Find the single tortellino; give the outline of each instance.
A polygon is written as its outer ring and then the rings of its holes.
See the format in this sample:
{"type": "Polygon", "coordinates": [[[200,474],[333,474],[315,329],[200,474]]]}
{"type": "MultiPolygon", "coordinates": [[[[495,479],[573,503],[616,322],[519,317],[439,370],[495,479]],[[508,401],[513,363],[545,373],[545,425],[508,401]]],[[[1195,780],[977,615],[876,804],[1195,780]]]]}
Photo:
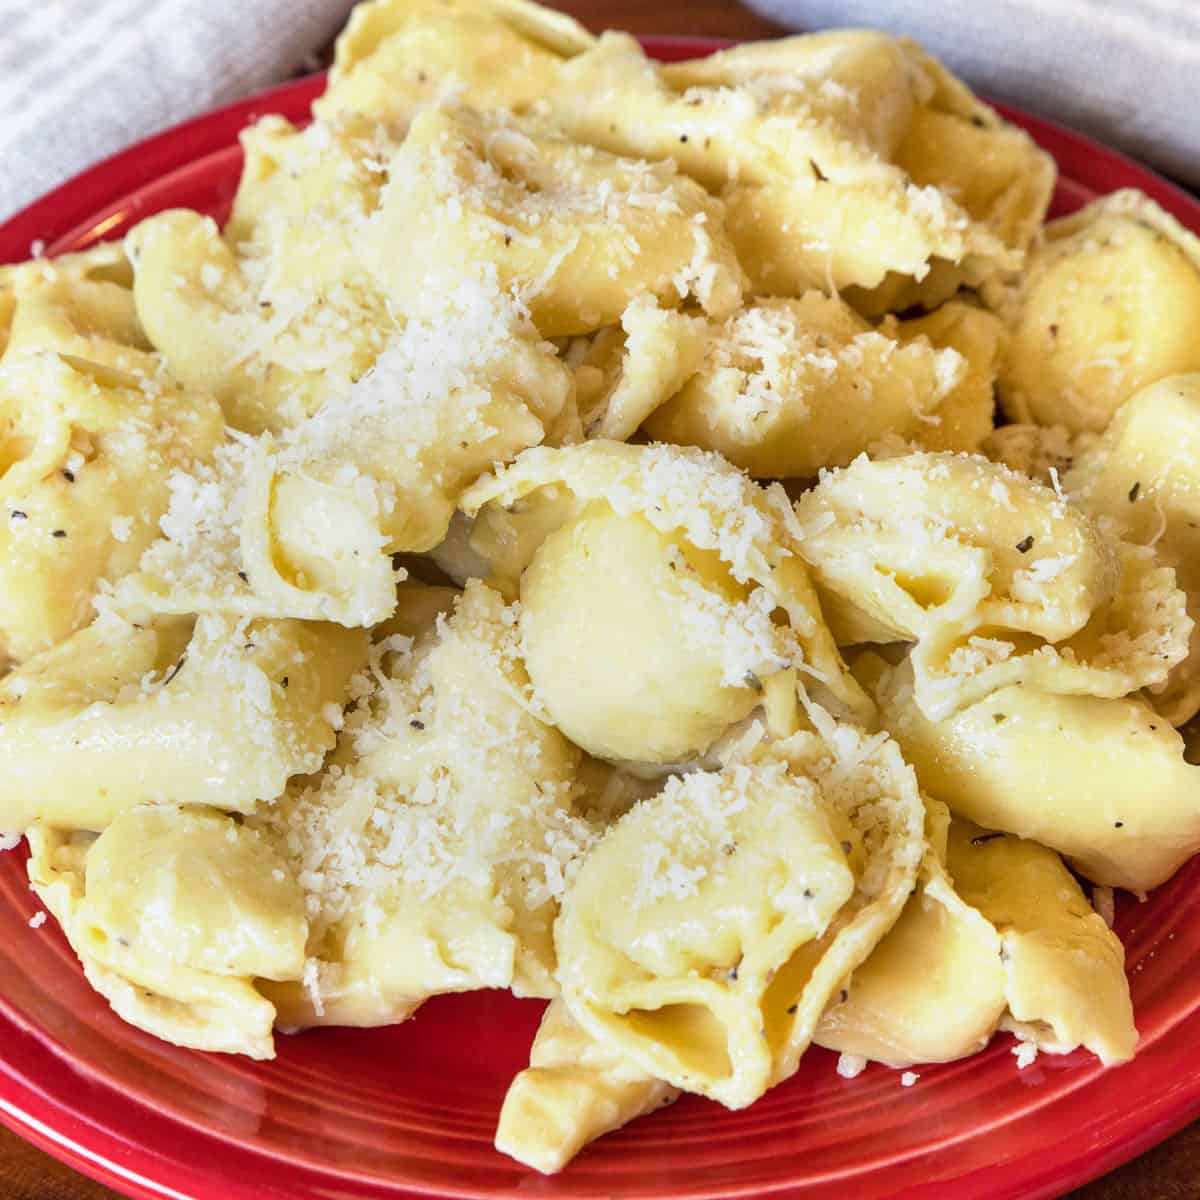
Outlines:
{"type": "Polygon", "coordinates": [[[1172,374],[1200,370],[1200,345],[1194,335],[1194,314],[1200,311],[1200,241],[1139,191],[1123,190],[1097,200],[1078,212],[1049,224],[1014,292],[992,300],[1011,324],[1011,342],[998,379],[1001,403],[1012,420],[1064,426],[1072,433],[1102,431],[1122,404],[1140,388],[1172,374]]]}
{"type": "Polygon", "coordinates": [[[915,700],[930,719],[940,719],[999,686],[1020,682],[1063,692],[1119,696],[1162,681],[1186,653],[1190,622],[1172,572],[1135,545],[1110,543],[1084,512],[1060,499],[1055,492],[983,459],[943,454],[914,454],[884,461],[860,460],[843,471],[830,473],[796,505],[805,534],[802,549],[826,595],[833,629],[841,642],[914,641],[915,700]]]}
{"type": "Polygon", "coordinates": [[[162,375],[157,357],[148,352],[134,313],[129,291],[114,281],[79,276],[79,266],[33,272],[17,288],[11,339],[0,363],[0,656],[20,660],[52,646],[88,622],[100,580],[115,580],[134,569],[141,553],[156,535],[156,522],[167,506],[170,475],[208,457],[224,434],[220,409],[210,397],[182,390],[162,375]]]}
{"type": "Polygon", "coordinates": [[[933,800],[929,804],[929,844],[918,885],[898,921],[826,1011],[814,1040],[828,1048],[884,1062],[893,1067],[958,1059],[981,1050],[998,1028],[1020,1027],[1023,1037],[1054,1053],[1086,1046],[1108,1066],[1131,1058],[1136,1039],[1120,941],[1094,911],[1056,853],[1031,841],[982,830],[966,821],[950,821],[945,806],[933,800]]]}
{"type": "Polygon", "coordinates": [[[402,588],[398,618],[388,627],[415,631],[390,633],[374,648],[371,677],[363,677],[336,752],[321,778],[294,786],[278,804],[253,817],[288,859],[305,889],[312,930],[310,984],[268,988],[286,1026],[326,1024],[377,1025],[402,1020],[430,995],[483,988],[511,988],[520,996],[552,996],[557,990],[551,930],[566,877],[595,834],[578,810],[574,772],[581,753],[539,715],[521,662],[515,614],[496,593],[476,580],[469,584],[449,616],[437,615],[447,596],[402,588]]]}
{"type": "Polygon", "coordinates": [[[138,807],[121,814],[98,838],[37,826],[30,831],[29,877],[34,891],[60,923],[89,980],[124,1020],[174,1044],[203,1050],[239,1053],[260,1059],[273,1058],[273,1007],[256,986],[256,981],[298,979],[304,969],[307,929],[302,892],[286,865],[258,833],[217,812],[171,807],[138,807]]]}
{"type": "MultiPolygon", "coordinates": [[[[914,185],[948,194],[968,216],[997,236],[1005,246],[1017,251],[1027,250],[1039,232],[1052,196],[1057,174],[1053,157],[1039,148],[1026,131],[1004,120],[913,40],[899,40],[931,93],[914,111],[894,155],[896,164],[907,172],[914,185]]],[[[892,273],[872,291],[850,290],[851,302],[868,314],[902,310],[919,305],[930,309],[947,299],[963,284],[980,284],[980,265],[968,261],[962,265],[938,256],[925,277],[914,279],[892,273]]],[[[998,272],[998,279],[1009,278],[1006,272],[998,272]]]]}
{"type": "Polygon", "coordinates": [[[984,915],[961,898],[946,868],[946,843],[950,823],[948,810],[937,801],[929,801],[927,822],[929,842],[915,889],[894,925],[829,1005],[813,1038],[817,1045],[897,1067],[954,1060],[981,1051],[995,1032],[1006,1009],[1005,976],[1000,935],[984,915]]]}
{"type": "Polygon", "coordinates": [[[364,633],[293,621],[249,623],[205,613],[194,622],[178,617],[141,627],[104,612],[96,622],[0,679],[0,757],[7,763],[5,787],[0,798],[0,831],[21,832],[37,820],[65,828],[102,830],[123,810],[144,802],[206,805],[244,813],[279,796],[291,776],[316,771],[334,742],[349,679],[365,662],[367,641],[364,633]]]}
{"type": "Polygon", "coordinates": [[[993,432],[995,404],[994,384],[1005,342],[1005,328],[998,318],[981,308],[954,299],[924,317],[901,321],[896,327],[897,335],[903,343],[929,341],[936,349],[956,351],[965,362],[965,370],[929,419],[922,420],[911,439],[926,450],[975,453],[993,432]]]}
{"type": "Polygon", "coordinates": [[[1060,695],[1027,686],[1004,687],[950,717],[931,721],[914,702],[911,664],[884,673],[876,694],[881,720],[915,768],[924,790],[948,805],[954,813],[990,829],[1013,833],[1059,851],[1083,876],[1100,885],[1146,891],[1165,881],[1200,847],[1200,770],[1186,762],[1182,737],[1140,697],[1109,699],[1083,695],[1060,695]]]}
{"type": "MultiPolygon", "coordinates": [[[[285,209],[246,245],[254,253],[242,254],[223,238],[214,220],[189,210],[171,210],[146,219],[128,233],[125,243],[134,266],[134,294],[140,322],[174,377],[187,386],[216,396],[233,428],[251,434],[285,429],[345,394],[383,352],[393,322],[377,289],[349,270],[354,259],[343,226],[348,220],[361,225],[370,197],[366,183],[359,203],[297,216],[285,209]]],[[[374,153],[365,142],[355,142],[338,156],[370,179],[376,178],[363,165],[374,153]]],[[[309,158],[322,159],[314,132],[303,134],[309,158]]]]}
{"type": "Polygon", "coordinates": [[[481,109],[507,108],[518,111],[536,102],[554,81],[563,60],[587,48],[594,39],[568,15],[521,0],[376,0],[356,6],[338,42],[326,92],[313,104],[318,119],[330,122],[355,116],[406,124],[417,108],[432,101],[448,86],[460,90],[465,102],[481,109]]]}
{"type": "Polygon", "coordinates": [[[870,707],[838,656],[791,536],[786,497],[761,489],[718,456],[680,448],[594,441],[557,451],[529,450],[509,468],[481,481],[463,497],[463,508],[477,518],[471,544],[490,565],[493,580],[510,595],[519,595],[522,651],[535,691],[557,726],[588,752],[610,760],[664,765],[700,755],[761,705],[781,734],[794,727],[796,672],[833,705],[869,721],[870,707]]]}
{"type": "Polygon", "coordinates": [[[703,365],[677,395],[651,415],[644,429],[653,438],[717,451],[758,478],[814,478],[824,466],[844,466],[887,434],[913,438],[964,380],[966,364],[954,350],[937,351],[923,337],[902,345],[887,329],[875,331],[844,302],[811,291],[799,299],[761,299],[738,312],[713,333],[703,365]]]}
{"type": "Polygon", "coordinates": [[[1165,682],[1150,687],[1151,702],[1173,725],[1181,725],[1200,710],[1200,375],[1170,377],[1139,391],[1123,405],[1104,434],[1078,453],[1076,463],[1063,482],[1073,499],[1129,541],[1152,547],[1155,558],[1173,567],[1179,584],[1185,591],[1192,625],[1189,654],[1174,667],[1165,682]]]}
{"type": "Polygon", "coordinates": [[[1083,1045],[1108,1066],[1132,1059],[1137,1042],[1129,986],[1124,970],[1124,950],[1120,940],[1092,908],[1078,884],[1056,853],[1032,841],[989,833],[968,822],[955,820],[950,825],[947,864],[957,892],[995,927],[1001,940],[1008,1014],[1005,1025],[1018,1027],[1023,1038],[1051,1052],[1062,1053],[1083,1045]]]}
{"type": "Polygon", "coordinates": [[[668,163],[634,162],[572,141],[555,132],[449,104],[422,108],[389,165],[389,176],[369,236],[375,248],[371,263],[393,310],[404,315],[421,309],[429,294],[477,276],[485,265],[496,271],[502,289],[519,288],[538,330],[546,337],[586,333],[617,322],[632,299],[643,292],[673,306],[692,296],[711,314],[722,318],[740,304],[743,275],[724,230],[722,204],[668,163]]]}
{"type": "Polygon", "coordinates": [[[660,307],[650,295],[635,296],[622,314],[621,325],[602,330],[594,337],[574,371],[576,400],[584,436],[622,441],[629,439],[652,413],[678,392],[700,367],[709,338],[707,323],[701,318],[660,307]]]}
{"type": "Polygon", "coordinates": [[[571,379],[566,367],[494,284],[465,284],[440,300],[437,313],[407,321],[372,368],[351,390],[279,436],[233,437],[217,454],[212,465],[172,479],[172,503],[161,523],[164,538],[147,549],[138,570],[117,589],[119,602],[131,611],[186,612],[211,609],[243,615],[334,621],[349,626],[370,626],[387,618],[396,604],[393,553],[428,551],[444,538],[459,494],[493,463],[506,461],[528,446],[540,443],[570,404],[571,379]]]}
{"type": "Polygon", "coordinates": [[[678,1097],[679,1089],[648,1074],[606,1039],[593,1038],[573,1019],[561,997],[547,1007],[530,1052],[530,1066],[516,1075],[506,1094],[495,1137],[496,1149],[547,1175],[560,1171],[586,1144],[644,1114],[658,1110],[678,1097]]]}
{"type": "Polygon", "coordinates": [[[812,707],[810,715],[820,732],[801,731],[783,742],[760,742],[737,755],[721,772],[699,771],[669,778],[661,794],[639,804],[608,831],[584,862],[567,893],[555,932],[564,1001],[582,1028],[652,1076],[737,1109],[793,1073],[830,998],[894,923],[913,886],[922,851],[922,806],[911,771],[885,735],[866,735],[812,707]]]}
{"type": "Polygon", "coordinates": [[[856,288],[871,311],[885,310],[870,289],[929,276],[938,282],[936,293],[918,292],[914,298],[932,304],[948,298],[962,280],[971,283],[1020,266],[1023,244],[1041,219],[1053,167],[1024,134],[1009,127],[909,43],[870,31],[838,31],[730,48],[705,58],[658,66],[627,35],[610,33],[560,67],[557,86],[546,97],[555,120],[574,136],[613,151],[655,160],[669,159],[727,200],[730,234],[757,293],[798,295],[812,288],[856,288]],[[934,138],[913,124],[926,108],[960,132],[959,138],[987,144],[997,169],[990,180],[962,190],[966,208],[951,191],[961,186],[961,167],[948,171],[929,149],[934,138]],[[1004,220],[1006,210],[1024,209],[1021,219],[1004,220]]]}

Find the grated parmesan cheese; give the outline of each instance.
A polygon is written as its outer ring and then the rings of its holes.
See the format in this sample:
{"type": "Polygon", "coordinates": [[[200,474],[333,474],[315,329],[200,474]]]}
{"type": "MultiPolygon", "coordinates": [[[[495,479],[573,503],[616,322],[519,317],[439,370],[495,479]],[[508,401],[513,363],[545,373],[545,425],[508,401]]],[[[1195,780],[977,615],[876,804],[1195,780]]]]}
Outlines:
{"type": "Polygon", "coordinates": [[[838,1075],[844,1078],[851,1079],[855,1078],[865,1070],[869,1062],[864,1056],[846,1053],[841,1053],[838,1058],[836,1070],[838,1075]]]}

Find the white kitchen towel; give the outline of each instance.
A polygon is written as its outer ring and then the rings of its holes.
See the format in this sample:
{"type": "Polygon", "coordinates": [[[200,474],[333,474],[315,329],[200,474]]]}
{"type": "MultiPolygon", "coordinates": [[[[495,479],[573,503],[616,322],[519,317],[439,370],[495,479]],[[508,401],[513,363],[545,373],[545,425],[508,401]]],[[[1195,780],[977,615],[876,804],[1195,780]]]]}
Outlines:
{"type": "Polygon", "coordinates": [[[986,95],[1058,120],[1120,148],[1192,186],[1200,186],[1200,0],[748,0],[758,11],[795,28],[874,27],[915,37],[986,95]]]}
{"type": "Polygon", "coordinates": [[[351,0],[0,0],[0,221],[76,172],[138,139],[188,117],[287,78],[336,33],[347,17],[351,0]]]}

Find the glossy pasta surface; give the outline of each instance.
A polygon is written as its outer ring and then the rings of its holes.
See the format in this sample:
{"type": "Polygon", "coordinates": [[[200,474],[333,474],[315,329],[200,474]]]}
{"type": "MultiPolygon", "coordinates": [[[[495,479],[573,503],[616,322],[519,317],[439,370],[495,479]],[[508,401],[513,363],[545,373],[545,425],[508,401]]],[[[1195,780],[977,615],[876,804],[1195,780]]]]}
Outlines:
{"type": "Polygon", "coordinates": [[[498,1116],[496,1147],[537,1171],[561,1171],[588,1142],[690,1091],[741,1109],[790,1076],[813,1043],[842,1052],[839,1073],[962,1059],[1010,1030],[1026,1055],[1088,1049],[1107,1067],[1133,1056],[1138,1040],[1108,888],[1156,888],[1200,848],[1200,783],[1187,724],[1200,708],[1200,585],[1191,558],[1200,475],[1200,376],[1186,327],[1200,305],[1196,242],[1141,194],[1122,193],[1044,226],[1055,174],[1051,160],[916,44],[867,30],[803,35],[661,66],[622,33],[598,36],[526,0],[372,0],[356,9],[309,127],[266,116],[243,134],[246,163],[229,223],[174,209],[87,253],[0,268],[0,754],[11,768],[0,806],[2,840],[29,839],[29,879],[98,991],[124,1020],[180,1046],[271,1059],[277,1039],[320,1025],[395,1025],[435,995],[496,987],[551,1003],[498,1116]]]}

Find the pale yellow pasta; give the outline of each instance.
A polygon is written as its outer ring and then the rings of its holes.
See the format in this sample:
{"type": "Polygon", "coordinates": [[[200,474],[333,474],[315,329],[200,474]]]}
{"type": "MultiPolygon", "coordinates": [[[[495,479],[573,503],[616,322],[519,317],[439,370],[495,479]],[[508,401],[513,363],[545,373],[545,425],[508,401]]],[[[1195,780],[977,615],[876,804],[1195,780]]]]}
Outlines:
{"type": "Polygon", "coordinates": [[[1172,724],[1181,725],[1200,709],[1200,449],[1200,375],[1170,377],[1139,391],[1124,404],[1104,434],[1080,452],[1064,483],[1074,500],[1131,542],[1152,546],[1156,559],[1173,567],[1180,587],[1185,589],[1192,626],[1188,658],[1174,666],[1167,680],[1150,687],[1150,701],[1172,724]]]}
{"type": "Polygon", "coordinates": [[[1023,1038],[1050,1052],[1063,1053],[1084,1045],[1108,1065],[1131,1058],[1136,1040],[1121,943],[1090,906],[1079,886],[1054,852],[1031,841],[983,830],[967,821],[950,821],[944,805],[929,801],[929,844],[918,885],[899,920],[824,1015],[815,1039],[820,1045],[897,1067],[962,1058],[981,1049],[998,1028],[1017,1028],[1023,1038]]]}
{"type": "Polygon", "coordinates": [[[283,862],[257,833],[213,811],[146,807],[127,810],[95,840],[39,826],[30,831],[29,876],[33,890],[59,921],[90,982],[125,1020],[173,1043],[199,1049],[235,1052],[262,1059],[275,1057],[272,1039],[273,1007],[255,986],[257,978],[298,978],[304,967],[307,926],[300,889],[283,862]]]}
{"type": "Polygon", "coordinates": [[[336,751],[323,777],[293,788],[278,804],[254,817],[289,860],[305,889],[312,930],[312,980],[268,989],[286,1025],[391,1023],[403,1019],[430,995],[488,987],[512,988],[519,995],[552,996],[556,991],[551,933],[565,874],[594,834],[577,811],[574,772],[581,753],[538,714],[521,662],[514,615],[498,594],[477,581],[470,583],[448,618],[435,615],[447,596],[402,590],[399,623],[417,634],[391,633],[378,644],[336,751]]]}
{"type": "Polygon", "coordinates": [[[327,90],[313,105],[317,116],[326,121],[361,115],[373,120],[406,123],[418,107],[434,100],[445,87],[462,89],[463,99],[476,107],[521,109],[532,104],[554,83],[562,60],[589,47],[592,37],[568,15],[520,0],[375,0],[356,6],[338,43],[327,90]]]}
{"type": "Polygon", "coordinates": [[[739,311],[713,333],[704,363],[678,394],[650,417],[645,430],[653,438],[715,450],[759,478],[815,477],[824,466],[844,466],[887,434],[913,438],[964,380],[966,364],[955,351],[937,351],[923,338],[902,346],[887,328],[878,332],[841,301],[811,291],[798,300],[758,300],[739,311]]]}
{"type": "Polygon", "coordinates": [[[820,1046],[897,1067],[954,1060],[981,1050],[993,1036],[1006,1009],[1005,976],[1000,935],[984,915],[961,898],[946,868],[946,842],[950,821],[945,805],[930,800],[927,820],[928,842],[917,885],[897,921],[825,1011],[813,1039],[820,1046]]]}
{"type": "Polygon", "coordinates": [[[208,609],[245,615],[327,620],[350,626],[372,625],[388,617],[396,601],[391,553],[429,550],[443,539],[461,491],[489,466],[541,441],[570,402],[570,376],[553,352],[495,286],[465,285],[441,298],[436,313],[407,322],[358,384],[278,436],[234,437],[217,453],[213,464],[172,480],[172,504],[162,523],[164,538],[148,549],[137,571],[117,591],[121,604],[132,611],[185,612],[208,609]]]}
{"type": "Polygon", "coordinates": [[[643,1114],[658,1110],[678,1097],[679,1089],[648,1074],[606,1041],[591,1037],[571,1016],[563,1000],[555,998],[545,1012],[530,1053],[530,1066],[512,1079],[499,1116],[495,1144],[498,1150],[541,1172],[551,1174],[560,1170],[589,1142],[643,1114]]]}
{"type": "Polygon", "coordinates": [[[0,755],[8,765],[0,807],[0,830],[23,831],[36,821],[72,829],[102,830],[122,811],[143,802],[211,805],[224,811],[248,812],[280,795],[290,776],[316,771],[333,743],[349,679],[366,660],[366,637],[361,633],[299,622],[244,622],[205,613],[195,623],[175,617],[146,628],[104,613],[96,622],[0,679],[0,755]]]}
{"type": "Polygon", "coordinates": [[[828,596],[833,629],[841,641],[916,641],[912,659],[916,680],[915,701],[930,718],[939,720],[997,687],[1022,682],[1056,691],[1117,697],[1160,682],[1186,654],[1190,622],[1172,572],[1135,545],[1109,543],[1082,510],[1070,506],[1048,489],[980,458],[918,454],[882,461],[860,461],[843,471],[829,474],[796,505],[806,535],[802,550],[828,596]]]}
{"type": "Polygon", "coordinates": [[[29,838],[29,883],[119,1017],[177,1046],[270,1059],[276,1032],[402,1023],[434,996],[495,988],[550,1003],[499,1115],[495,1147],[538,1172],[555,1174],[589,1143],[689,1091],[740,1109],[795,1073],[810,1044],[897,1067],[962,1059],[1007,1030],[1023,1042],[1016,1060],[1085,1047],[1111,1066],[1137,1045],[1121,946],[1070,872],[1094,880],[1097,910],[1111,917],[1110,887],[1154,888],[1200,849],[1195,729],[1174,730],[1200,708],[1199,568],[1200,376],[1188,323],[1200,306],[1200,244],[1139,193],[1119,193],[1043,230],[1053,162],[918,45],[880,32],[841,30],[731,47],[700,60],[657,63],[627,34],[592,35],[571,18],[524,0],[367,0],[354,8],[311,123],[266,114],[242,132],[243,172],[226,223],[184,208],[151,214],[117,243],[0,269],[0,848],[29,838]]]}
{"type": "Polygon", "coordinates": [[[534,688],[556,722],[587,751],[609,759],[662,764],[694,757],[765,701],[788,731],[786,697],[799,670],[822,697],[869,720],[870,710],[835,650],[788,528],[789,511],[781,494],[762,490],[715,455],[664,446],[634,447],[595,441],[558,451],[529,451],[494,479],[484,479],[464,496],[464,509],[479,514],[472,545],[489,561],[495,580],[521,599],[521,639],[534,688]],[[782,706],[770,706],[776,678],[782,706]]]}
{"type": "MultiPolygon", "coordinates": [[[[832,32],[735,47],[698,60],[659,67],[648,60],[630,36],[610,33],[563,65],[547,101],[554,119],[572,134],[605,148],[656,160],[671,159],[727,200],[729,232],[757,293],[797,295],[813,287],[874,289],[896,274],[922,280],[939,261],[962,266],[929,302],[946,299],[962,278],[971,283],[1021,265],[1021,239],[1031,234],[1048,199],[1052,167],[1025,135],[1002,125],[994,113],[970,98],[970,115],[959,116],[938,83],[944,73],[906,43],[871,31],[832,32]],[[969,130],[977,108],[988,116],[975,140],[994,143],[998,131],[1018,153],[1017,174],[1010,186],[1029,191],[1025,218],[1005,226],[994,191],[1007,188],[999,178],[966,193],[980,212],[968,212],[935,182],[923,187],[901,164],[900,153],[915,115],[932,102],[969,130]]],[[[914,143],[909,154],[914,168],[932,181],[942,166],[914,143]]]]}
{"type": "Polygon", "coordinates": [[[1007,1009],[1025,1039],[1052,1052],[1066,1052],[1084,1045],[1107,1066],[1132,1059],[1137,1042],[1122,943],[1086,899],[1079,885],[1053,850],[1017,837],[991,835],[968,822],[953,821],[950,828],[947,861],[957,892],[995,927],[1002,943],[1007,1009]]]}
{"type": "Polygon", "coordinates": [[[928,794],[945,802],[954,813],[990,829],[1013,833],[1057,850],[1086,877],[1097,884],[1144,891],[1164,883],[1200,846],[1200,772],[1184,760],[1184,744],[1178,733],[1141,698],[1102,699],[1090,696],[1060,695],[1020,686],[1002,688],[954,715],[938,721],[929,720],[912,701],[912,668],[908,664],[885,675],[876,695],[883,725],[893,734],[928,794]]]}
{"type": "MultiPolygon", "coordinates": [[[[894,157],[916,186],[937,188],[949,194],[972,219],[997,236],[1004,245],[1024,252],[1037,236],[1054,190],[1056,170],[1053,158],[1038,148],[1025,131],[1008,123],[911,39],[901,39],[906,55],[917,65],[932,95],[914,110],[894,157]]],[[[869,293],[850,292],[851,300],[864,312],[898,311],[918,304],[930,309],[951,297],[961,284],[979,284],[978,267],[940,257],[931,261],[929,273],[918,281],[893,273],[869,293]]]]}
{"type": "Polygon", "coordinates": [[[586,333],[617,321],[634,296],[647,291],[662,303],[677,304],[690,296],[718,318],[738,307],[743,275],[723,228],[721,204],[668,163],[647,164],[585,147],[558,134],[449,104],[422,108],[390,163],[390,172],[372,228],[374,271],[393,310],[405,314],[421,310],[430,288],[450,288],[489,269],[504,288],[520,287],[536,326],[544,336],[586,333]]]}
{"type": "Polygon", "coordinates": [[[801,732],[780,743],[753,746],[719,772],[699,771],[669,778],[661,794],[638,804],[607,833],[584,861],[567,893],[555,932],[563,997],[576,1022],[651,1076],[740,1108],[794,1072],[829,998],[894,923],[914,882],[921,851],[922,807],[911,772],[884,735],[867,736],[812,709],[819,732],[801,732]]]}
{"type": "Polygon", "coordinates": [[[209,456],[222,436],[221,410],[209,397],[183,391],[163,375],[157,356],[149,353],[127,288],[107,279],[86,277],[84,262],[56,270],[34,264],[16,274],[12,327],[0,368],[0,656],[22,660],[59,642],[91,619],[93,599],[102,580],[115,580],[132,570],[156,532],[156,521],[167,506],[169,475],[209,456]]]}
{"type": "Polygon", "coordinates": [[[965,370],[928,420],[922,421],[912,438],[919,446],[930,451],[977,452],[986,438],[993,433],[995,401],[994,384],[1005,341],[1005,330],[999,319],[985,310],[953,299],[926,316],[902,321],[895,327],[900,340],[905,343],[927,339],[936,349],[956,351],[965,360],[965,370]]]}
{"type": "MultiPolygon", "coordinates": [[[[189,211],[172,209],[141,222],[125,238],[135,271],[134,292],[140,321],[174,376],[188,386],[213,393],[221,403],[231,425],[245,432],[280,431],[345,393],[385,349],[392,322],[378,292],[355,277],[343,278],[353,257],[341,228],[345,213],[325,217],[320,236],[310,231],[315,219],[299,219],[284,209],[261,233],[266,245],[253,255],[237,255],[211,219],[189,211]],[[297,277],[275,263],[304,263],[297,277]],[[286,247],[289,258],[278,257],[286,247]]],[[[373,152],[366,143],[346,147],[341,157],[358,173],[373,178],[363,165],[373,152]]],[[[309,157],[321,158],[313,127],[303,135],[309,157]]]]}
{"type": "Polygon", "coordinates": [[[582,431],[587,437],[627,441],[651,414],[678,392],[700,367],[710,335],[705,320],[661,307],[649,296],[642,295],[632,300],[622,315],[620,327],[611,327],[597,334],[574,374],[582,431]]]}
{"type": "Polygon", "coordinates": [[[1064,426],[1072,433],[1103,430],[1118,408],[1140,388],[1172,374],[1200,369],[1200,348],[1194,336],[1192,314],[1200,308],[1200,241],[1142,193],[1126,189],[1095,201],[1078,212],[1050,223],[1013,292],[993,300],[1010,321],[1011,341],[999,378],[1000,399],[1012,420],[1064,426]]]}

